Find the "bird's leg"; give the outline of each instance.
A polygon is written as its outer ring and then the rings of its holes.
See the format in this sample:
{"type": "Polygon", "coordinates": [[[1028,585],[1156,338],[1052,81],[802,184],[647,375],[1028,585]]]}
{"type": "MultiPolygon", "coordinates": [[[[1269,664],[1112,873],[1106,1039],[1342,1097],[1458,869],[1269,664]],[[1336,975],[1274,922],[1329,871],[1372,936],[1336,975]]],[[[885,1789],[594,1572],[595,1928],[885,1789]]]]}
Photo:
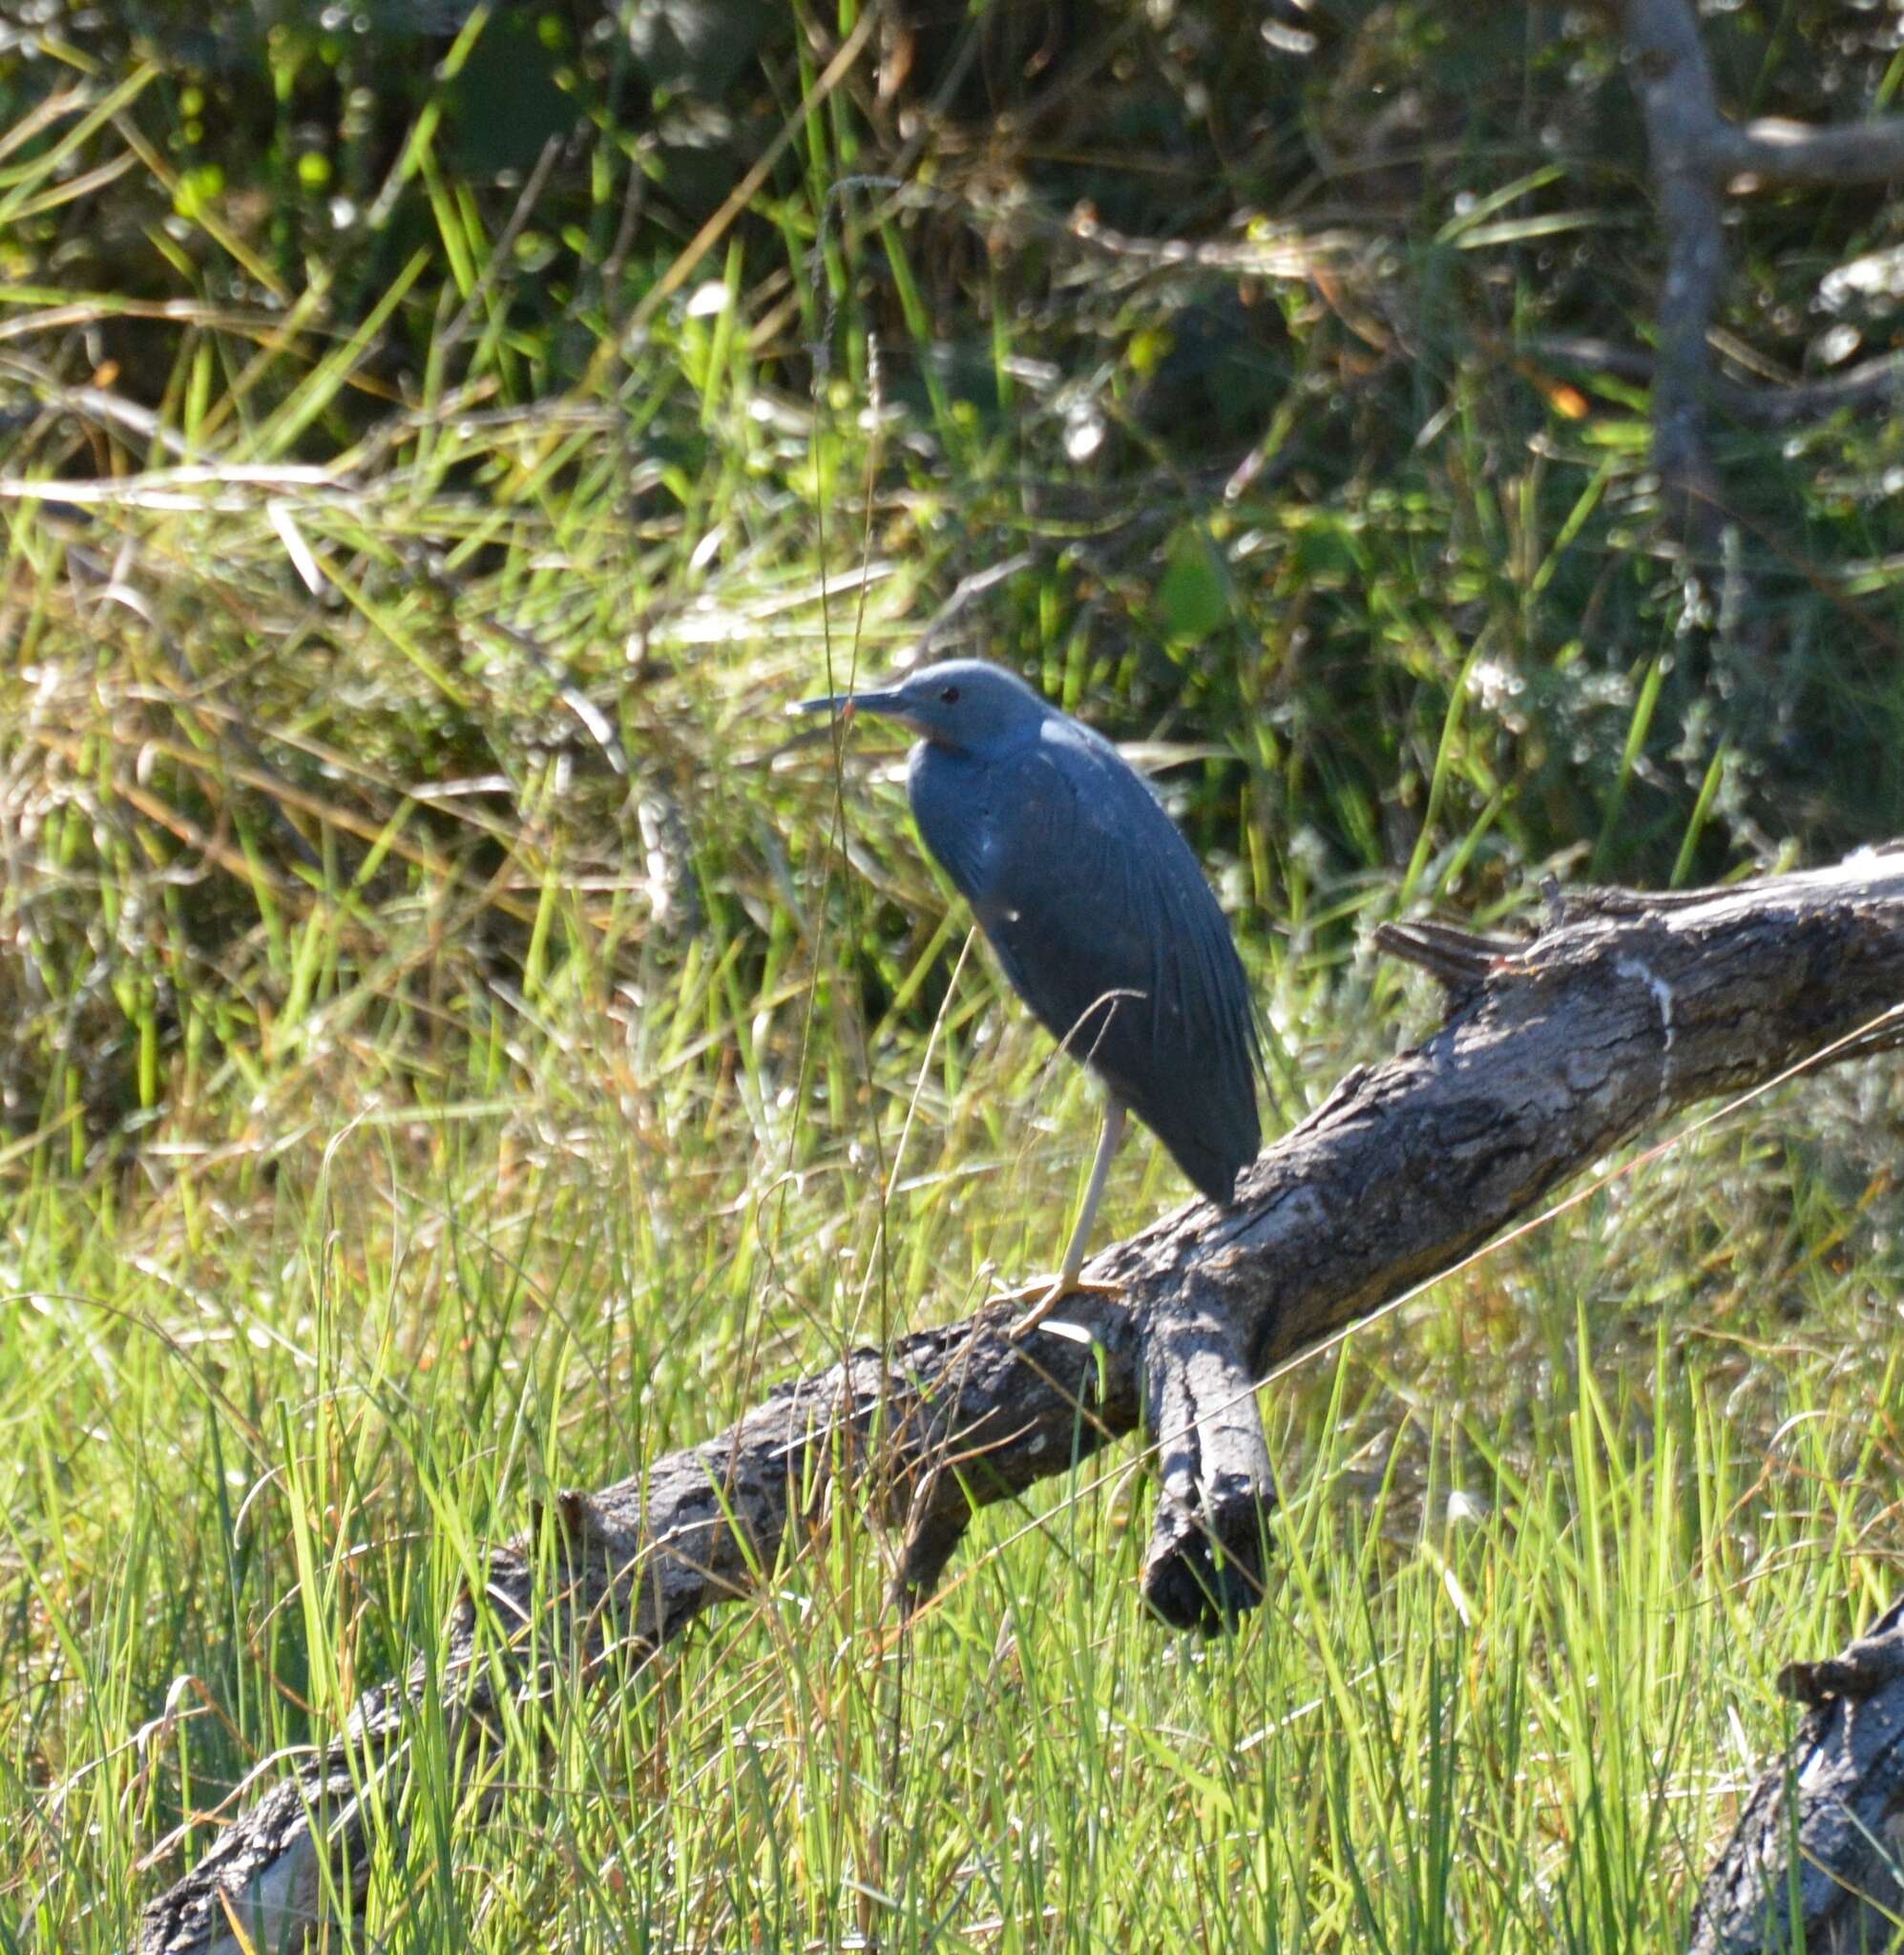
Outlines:
{"type": "Polygon", "coordinates": [[[1091,1231],[1113,1161],[1124,1130],[1126,1115],[1120,1101],[1109,1100],[1086,1190],[1057,1279],[1029,1312],[1014,1325],[1008,1335],[1016,1342],[1037,1327],[1062,1298],[1082,1289],[1099,1287],[1082,1284],[1080,1277],[1091,1231]]]}

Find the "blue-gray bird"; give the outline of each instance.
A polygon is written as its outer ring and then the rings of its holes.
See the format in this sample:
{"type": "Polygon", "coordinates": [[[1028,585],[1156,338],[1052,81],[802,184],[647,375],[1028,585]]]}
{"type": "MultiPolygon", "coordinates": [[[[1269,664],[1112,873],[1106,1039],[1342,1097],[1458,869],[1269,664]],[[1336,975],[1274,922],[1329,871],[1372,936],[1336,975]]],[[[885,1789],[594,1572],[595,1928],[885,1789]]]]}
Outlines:
{"type": "Polygon", "coordinates": [[[1082,1205],[1055,1283],[1012,1333],[1021,1337],[1079,1284],[1086,1246],[1128,1109],[1153,1130],[1203,1196],[1228,1204],[1240,1170],[1255,1158],[1261,1141],[1255,1090],[1262,1059],[1255,1007],[1224,917],[1186,842],[1140,777],[1104,738],[1052,705],[1012,673],[981,661],[932,663],[882,689],[805,701],[800,710],[878,714],[920,736],[909,758],[909,799],[924,842],[971,905],[1012,986],[1066,1050],[1096,1073],[1107,1092],[1106,1115],[1082,1205]]]}

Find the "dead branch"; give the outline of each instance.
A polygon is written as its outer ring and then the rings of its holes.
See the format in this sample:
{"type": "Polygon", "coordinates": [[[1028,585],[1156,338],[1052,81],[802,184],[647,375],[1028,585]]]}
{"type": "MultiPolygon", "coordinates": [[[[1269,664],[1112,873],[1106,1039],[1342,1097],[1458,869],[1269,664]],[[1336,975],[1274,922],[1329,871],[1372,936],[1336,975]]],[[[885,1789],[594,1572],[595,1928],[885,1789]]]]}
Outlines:
{"type": "Polygon", "coordinates": [[[1658,312],[1658,351],[1653,391],[1654,460],[1663,484],[1709,507],[1717,498],[1705,434],[1706,336],[1726,271],[1721,188],[1710,157],[1710,143],[1724,122],[1693,13],[1687,0],[1625,0],[1625,30],[1668,252],[1658,312]]]}
{"type": "MultiPolygon", "coordinates": [[[[1551,926],[1528,942],[1474,938],[1420,925],[1391,934],[1392,948],[1429,963],[1451,990],[1450,1017],[1417,1047],[1355,1075],[1248,1171],[1231,1209],[1194,1202],[1095,1260],[1091,1274],[1120,1286],[1116,1298],[1087,1294],[1022,1346],[1006,1335],[1018,1309],[1010,1301],[785,1385],[719,1438],[662,1459],[601,1492],[565,1494],[532,1536],[493,1550],[482,1587],[458,1608],[432,1678],[420,1669],[362,1699],[343,1738],[241,1811],[197,1865],[145,1912],[140,1955],[240,1949],[234,1922],[262,1947],[300,1947],[324,1917],[324,1893],[362,1896],[367,1854],[363,1780],[399,1773],[429,1684],[472,1775],[504,1700],[534,1698],[554,1668],[651,1652],[709,1607],[747,1595],[847,1501],[905,1532],[897,1587],[908,1607],[931,1590],[979,1505],[1018,1494],[1151,1419],[1162,1483],[1143,1592],[1165,1621],[1205,1627],[1227,1622],[1261,1594],[1273,1486],[1252,1381],[1469,1253],[1561,1181],[1686,1104],[1761,1084],[1873,1022],[1904,998],[1904,844],[1825,870],[1667,899],[1606,891],[1558,903],[1551,926]]],[[[1904,1016],[1892,1016],[1863,1044],[1904,1043],[1904,1016]]]]}
{"type": "Polygon", "coordinates": [[[1658,348],[1652,373],[1655,464],[1664,487],[1685,500],[1696,522],[1717,507],[1716,485],[1706,443],[1705,412],[1715,391],[1709,370],[1708,332],[1726,271],[1722,202],[1726,190],[1743,193],[1775,185],[1822,185],[1881,181],[1904,175],[1904,117],[1880,117],[1865,123],[1826,129],[1772,118],[1737,126],[1722,113],[1691,0],[1622,0],[1622,21],[1635,87],[1643,118],[1667,259],[1658,310],[1658,348]]]}
{"type": "Polygon", "coordinates": [[[1761,118],[1741,128],[1728,124],[1712,134],[1712,166],[1726,177],[1734,189],[1791,186],[1836,188],[1847,185],[1887,182],[1904,175],[1904,117],[1887,116],[1861,123],[1821,128],[1781,118],[1761,118]]]}
{"type": "Polygon", "coordinates": [[[1141,1374],[1145,1431],[1157,1436],[1157,1487],[1152,1536],[1141,1574],[1141,1592],[1154,1612],[1173,1626],[1208,1631],[1226,1627],[1262,1599],[1267,1584],[1267,1525],[1276,1503],[1275,1482],[1258,1407],[1247,1326],[1232,1318],[1217,1294],[1202,1295],[1194,1272],[1155,1324],[1141,1374]]]}
{"type": "MultiPolygon", "coordinates": [[[[1708,398],[1732,419],[1747,426],[1774,431],[1797,427],[1868,406],[1904,406],[1904,353],[1883,354],[1815,380],[1748,385],[1714,375],[1709,382],[1708,398]]],[[[1522,350],[1529,359],[1589,373],[1603,373],[1642,385],[1653,384],[1658,367],[1650,352],[1590,337],[1551,334],[1523,343],[1522,350]]]]}
{"type": "Polygon", "coordinates": [[[1779,1678],[1782,1692],[1809,1708],[1789,1752],[1768,1766],[1742,1813],[1734,1837],[1705,1879],[1694,1914],[1690,1955],[1766,1955],[1802,1947],[1815,1955],[1840,1955],[1894,1947],[1904,1914],[1904,1843],[1898,1835],[1904,1817],[1904,1598],[1837,1658],[1789,1665],[1779,1678]]]}

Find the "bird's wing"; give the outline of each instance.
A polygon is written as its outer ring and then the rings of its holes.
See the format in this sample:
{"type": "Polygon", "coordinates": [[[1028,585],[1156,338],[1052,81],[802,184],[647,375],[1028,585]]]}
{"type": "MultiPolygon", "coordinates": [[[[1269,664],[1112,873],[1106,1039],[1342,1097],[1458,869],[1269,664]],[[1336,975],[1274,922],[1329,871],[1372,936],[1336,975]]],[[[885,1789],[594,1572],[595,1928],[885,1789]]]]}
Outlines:
{"type": "Polygon", "coordinates": [[[985,769],[982,816],[963,824],[950,852],[927,836],[969,898],[1015,989],[1068,1051],[1101,1074],[1112,1091],[1156,1132],[1199,1188],[1218,1201],[1229,1199],[1238,1170],[1255,1156],[1260,1140],[1255,1093],[1260,1063],[1254,1005],[1224,918],[1189,848],[1140,778],[1098,737],[1062,723],[1038,743],[985,769]]]}

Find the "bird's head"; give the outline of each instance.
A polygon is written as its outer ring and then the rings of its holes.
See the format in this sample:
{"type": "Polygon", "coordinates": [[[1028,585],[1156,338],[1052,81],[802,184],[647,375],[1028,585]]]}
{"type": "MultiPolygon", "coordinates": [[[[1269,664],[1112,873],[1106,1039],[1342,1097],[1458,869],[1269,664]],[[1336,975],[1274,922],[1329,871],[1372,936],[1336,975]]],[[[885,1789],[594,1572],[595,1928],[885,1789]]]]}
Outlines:
{"type": "Polygon", "coordinates": [[[1052,709],[1036,692],[1006,669],[976,659],[937,662],[898,678],[884,687],[847,695],[827,696],[803,702],[798,710],[871,714],[896,721],[934,746],[980,756],[1005,751],[1035,735],[1052,709]]]}

